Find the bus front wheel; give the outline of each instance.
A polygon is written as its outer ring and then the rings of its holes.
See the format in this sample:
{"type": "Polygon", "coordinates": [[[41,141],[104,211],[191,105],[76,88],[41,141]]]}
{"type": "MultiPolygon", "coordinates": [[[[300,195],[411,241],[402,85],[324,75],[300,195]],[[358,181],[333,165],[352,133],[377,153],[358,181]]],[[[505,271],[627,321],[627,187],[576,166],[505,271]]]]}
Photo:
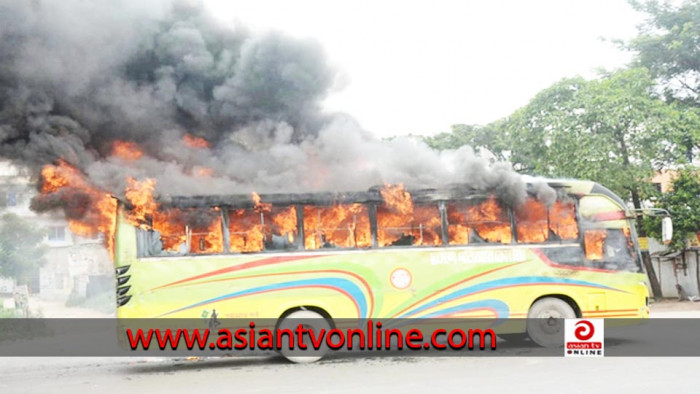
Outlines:
{"type": "Polygon", "coordinates": [[[553,297],[546,297],[535,302],[531,307],[528,313],[527,332],[531,340],[542,347],[558,347],[563,345],[564,335],[564,319],[572,319],[576,318],[576,314],[573,308],[565,301],[561,299],[553,297]]]}
{"type": "MultiPolygon", "coordinates": [[[[321,314],[311,310],[305,309],[294,311],[283,317],[278,325],[277,329],[288,329],[295,333],[300,323],[305,330],[313,330],[314,335],[318,336],[320,332],[328,332],[331,328],[327,319],[321,314]]],[[[294,350],[284,346],[280,352],[288,360],[295,363],[310,363],[318,361],[324,356],[328,349],[325,347],[325,343],[318,349],[313,349],[310,338],[307,333],[304,336],[304,343],[308,348],[304,351],[299,351],[297,342],[294,350]],[[303,354],[308,352],[308,356],[303,354]]]]}

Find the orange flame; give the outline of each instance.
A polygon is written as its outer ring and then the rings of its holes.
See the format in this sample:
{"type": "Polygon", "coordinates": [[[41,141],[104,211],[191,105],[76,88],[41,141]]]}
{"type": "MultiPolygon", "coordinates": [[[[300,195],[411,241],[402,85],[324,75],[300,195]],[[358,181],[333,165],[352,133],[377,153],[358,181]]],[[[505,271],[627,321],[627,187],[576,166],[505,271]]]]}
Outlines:
{"type": "Polygon", "coordinates": [[[193,168],[192,173],[194,176],[199,177],[212,177],[214,174],[214,169],[209,167],[206,167],[198,166],[193,168]]]}
{"type": "Polygon", "coordinates": [[[575,206],[573,202],[566,202],[559,200],[550,208],[549,213],[550,229],[563,240],[574,240],[578,238],[579,233],[575,210],[575,206]]]}
{"type": "Polygon", "coordinates": [[[487,242],[511,243],[512,235],[510,221],[506,210],[501,206],[496,198],[492,196],[480,204],[468,206],[466,210],[467,223],[472,227],[478,236],[487,242]]]}
{"type": "Polygon", "coordinates": [[[109,194],[89,184],[80,171],[63,160],[59,160],[57,165],[45,165],[41,171],[41,199],[49,200],[55,198],[61,201],[72,203],[76,200],[76,195],[81,195],[85,205],[76,210],[70,208],[70,204],[66,204],[69,208],[65,208],[68,219],[69,229],[75,234],[85,237],[92,237],[100,233],[104,234],[107,248],[111,258],[114,259],[114,238],[117,201],[109,194]]]}
{"type": "Polygon", "coordinates": [[[584,233],[584,239],[586,259],[591,260],[599,260],[603,259],[604,253],[604,242],[607,235],[606,230],[585,230],[584,233]]]}
{"type": "MultiPolygon", "coordinates": [[[[260,195],[254,192],[250,195],[254,207],[228,211],[228,232],[231,252],[253,252],[268,249],[298,248],[301,241],[306,249],[364,247],[372,247],[372,234],[370,229],[369,208],[362,204],[338,204],[330,206],[303,206],[303,240],[298,240],[299,228],[297,207],[293,205],[282,207],[263,202],[260,195]]],[[[126,181],[125,197],[130,206],[125,218],[131,223],[143,229],[152,229],[160,232],[164,250],[194,253],[215,253],[224,251],[221,210],[217,208],[195,209],[162,208],[155,198],[156,182],[152,179],[138,180],[128,177],[126,181]]],[[[80,171],[63,161],[55,165],[44,166],[42,173],[41,195],[50,200],[56,196],[67,205],[78,192],[81,201],[88,200],[81,211],[67,214],[72,232],[81,235],[92,235],[96,231],[106,234],[108,247],[112,256],[116,202],[109,194],[90,185],[80,171]]],[[[391,185],[387,184],[380,191],[384,203],[376,207],[377,231],[377,244],[381,247],[396,245],[442,245],[441,214],[437,204],[425,205],[415,204],[411,195],[401,184],[391,185]]],[[[477,204],[470,202],[455,202],[447,205],[448,235],[449,244],[468,244],[474,236],[489,242],[511,243],[512,231],[508,211],[492,196],[477,204]]],[[[578,239],[578,232],[574,203],[558,201],[548,209],[542,202],[529,198],[515,213],[518,239],[522,242],[544,242],[552,233],[565,240],[578,239]]],[[[585,236],[586,252],[590,259],[601,259],[605,233],[587,232],[585,236]]]]}
{"type": "Polygon", "coordinates": [[[193,136],[190,134],[185,134],[182,139],[183,142],[188,146],[192,148],[202,149],[203,148],[208,148],[210,147],[210,143],[206,140],[200,137],[193,136]]]}
{"type": "Polygon", "coordinates": [[[127,184],[125,194],[125,198],[132,206],[128,213],[130,221],[145,229],[150,218],[148,216],[152,215],[159,208],[153,196],[156,184],[155,180],[149,179],[142,181],[138,181],[131,177],[127,177],[127,184]]]}
{"type": "Polygon", "coordinates": [[[251,252],[260,251],[265,248],[266,243],[276,244],[283,243],[276,248],[292,247],[297,235],[297,215],[295,206],[283,207],[274,207],[268,203],[263,203],[261,197],[253,191],[251,198],[254,203],[253,209],[241,209],[229,211],[229,228],[230,252],[251,252]],[[285,239],[288,244],[283,244],[285,239]]]}
{"type": "Polygon", "coordinates": [[[578,238],[578,227],[575,214],[575,205],[571,202],[557,201],[548,209],[544,203],[533,198],[528,198],[522,206],[515,212],[517,233],[519,242],[531,243],[544,242],[550,238],[550,231],[562,240],[574,240],[578,238]]]}
{"type": "Polygon", "coordinates": [[[516,228],[518,242],[527,243],[534,243],[543,242],[548,239],[549,234],[548,215],[547,207],[544,203],[533,198],[528,198],[519,209],[515,210],[516,228]]]}
{"type": "Polygon", "coordinates": [[[120,141],[118,140],[113,142],[112,147],[112,156],[115,156],[127,161],[132,161],[137,160],[142,157],[144,153],[140,147],[136,143],[128,141],[120,141]]]}
{"type": "Polygon", "coordinates": [[[209,208],[205,210],[185,209],[162,209],[160,204],[156,202],[154,195],[156,184],[155,180],[149,179],[138,181],[129,177],[127,181],[125,196],[131,206],[127,213],[127,220],[131,223],[144,229],[152,229],[160,232],[164,250],[180,252],[187,246],[188,237],[190,238],[189,253],[214,253],[223,251],[223,238],[221,230],[221,220],[219,208],[209,208]],[[188,224],[192,222],[198,222],[206,216],[206,225],[198,224],[188,224]]]}
{"type": "Polygon", "coordinates": [[[191,233],[191,242],[190,253],[219,253],[223,252],[223,245],[222,222],[219,208],[213,208],[214,214],[213,219],[210,220],[208,226],[205,227],[201,226],[193,226],[191,233]]]}
{"type": "Polygon", "coordinates": [[[350,204],[348,205],[335,205],[326,207],[310,206],[304,206],[304,242],[306,249],[317,249],[325,247],[371,247],[371,232],[367,207],[361,204],[350,204]]]}
{"type": "Polygon", "coordinates": [[[379,191],[384,201],[384,205],[377,207],[377,243],[382,247],[396,244],[421,245],[437,245],[441,244],[440,230],[441,222],[439,210],[436,206],[414,206],[413,200],[409,192],[405,190],[402,184],[394,185],[387,184],[379,191]]]}

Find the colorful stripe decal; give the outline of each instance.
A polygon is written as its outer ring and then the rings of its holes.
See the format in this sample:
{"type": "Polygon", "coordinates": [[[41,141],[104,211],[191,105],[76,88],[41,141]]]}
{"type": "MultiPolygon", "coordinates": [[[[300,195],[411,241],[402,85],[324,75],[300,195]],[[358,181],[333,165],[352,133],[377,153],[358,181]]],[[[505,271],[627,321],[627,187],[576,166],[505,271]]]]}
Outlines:
{"type": "Polygon", "coordinates": [[[541,285],[558,285],[583,286],[625,292],[614,288],[585,281],[563,278],[555,278],[539,276],[526,276],[522,277],[505,278],[482,283],[464,288],[439,298],[411,311],[397,317],[403,318],[412,316],[426,310],[457,299],[474,295],[478,293],[504,288],[511,287],[541,285]]]}
{"type": "Polygon", "coordinates": [[[223,295],[218,297],[212,298],[174,310],[158,316],[161,317],[184,311],[193,308],[213,303],[251,295],[274,291],[302,288],[311,288],[316,287],[327,288],[339,291],[344,294],[353,301],[358,311],[358,317],[367,317],[367,301],[361,289],[353,282],[349,280],[340,278],[320,278],[318,279],[311,279],[292,281],[262,286],[257,287],[223,295]]]}
{"type": "Polygon", "coordinates": [[[555,262],[548,258],[541,249],[531,249],[544,263],[552,267],[557,268],[569,270],[584,271],[596,272],[609,273],[617,273],[622,271],[611,270],[598,268],[579,266],[560,264],[555,262]]]}
{"type": "Polygon", "coordinates": [[[463,304],[444,309],[421,316],[421,318],[430,318],[447,317],[454,314],[480,310],[484,310],[485,309],[494,312],[497,318],[507,318],[509,315],[509,308],[505,303],[499,300],[490,299],[490,300],[477,301],[463,304]]]}
{"type": "Polygon", "coordinates": [[[330,256],[327,254],[322,255],[313,255],[291,256],[279,256],[262,259],[220,269],[180,280],[156,287],[153,290],[159,289],[195,280],[231,272],[268,265],[276,264],[284,262],[305,259],[310,259],[330,256]]]}
{"type": "Polygon", "coordinates": [[[359,275],[349,271],[339,270],[316,270],[312,271],[296,271],[276,273],[272,273],[248,275],[229,278],[212,279],[198,282],[189,282],[174,286],[178,287],[182,286],[199,285],[208,283],[233,281],[264,277],[284,276],[293,275],[324,274],[342,274],[350,276],[361,282],[368,295],[369,301],[369,312],[368,316],[372,316],[374,309],[374,295],[370,286],[364,278],[359,275]]]}
{"type": "Polygon", "coordinates": [[[524,263],[525,262],[518,262],[491,269],[468,277],[456,282],[451,284],[432,293],[426,296],[406,307],[402,309],[398,312],[390,314],[394,317],[404,312],[426,300],[433,297],[438,294],[464,283],[468,282],[472,280],[500,270],[508,268],[524,263]]]}

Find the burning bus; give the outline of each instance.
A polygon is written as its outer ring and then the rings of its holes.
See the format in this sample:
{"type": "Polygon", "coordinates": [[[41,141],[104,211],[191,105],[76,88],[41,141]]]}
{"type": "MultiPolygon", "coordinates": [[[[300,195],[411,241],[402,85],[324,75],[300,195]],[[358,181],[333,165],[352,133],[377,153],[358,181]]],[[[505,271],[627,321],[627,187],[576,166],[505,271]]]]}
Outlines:
{"type": "MultiPolygon", "coordinates": [[[[450,185],[442,188],[409,190],[400,185],[386,185],[361,192],[289,194],[265,194],[154,198],[152,183],[132,181],[125,200],[119,202],[113,243],[117,277],[117,315],[121,318],[200,318],[216,310],[220,318],[249,317],[283,319],[297,312],[331,321],[340,318],[577,318],[646,318],[649,314],[646,278],[642,271],[632,213],[618,196],[594,182],[568,181],[546,181],[556,192],[556,199],[543,202],[532,189],[523,203],[512,207],[493,194],[480,192],[465,185],[450,185]]],[[[506,338],[521,339],[529,335],[535,343],[547,344],[528,328],[527,332],[504,333],[506,338]]]]}

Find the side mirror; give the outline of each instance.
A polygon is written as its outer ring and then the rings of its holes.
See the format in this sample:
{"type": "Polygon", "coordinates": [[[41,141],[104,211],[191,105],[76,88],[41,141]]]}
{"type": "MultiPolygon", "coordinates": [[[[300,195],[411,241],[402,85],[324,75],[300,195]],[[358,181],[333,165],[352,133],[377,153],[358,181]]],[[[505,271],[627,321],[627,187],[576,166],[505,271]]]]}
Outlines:
{"type": "Polygon", "coordinates": [[[667,245],[671,243],[671,240],[673,236],[673,228],[672,219],[669,217],[664,217],[662,220],[662,242],[667,245]]]}

